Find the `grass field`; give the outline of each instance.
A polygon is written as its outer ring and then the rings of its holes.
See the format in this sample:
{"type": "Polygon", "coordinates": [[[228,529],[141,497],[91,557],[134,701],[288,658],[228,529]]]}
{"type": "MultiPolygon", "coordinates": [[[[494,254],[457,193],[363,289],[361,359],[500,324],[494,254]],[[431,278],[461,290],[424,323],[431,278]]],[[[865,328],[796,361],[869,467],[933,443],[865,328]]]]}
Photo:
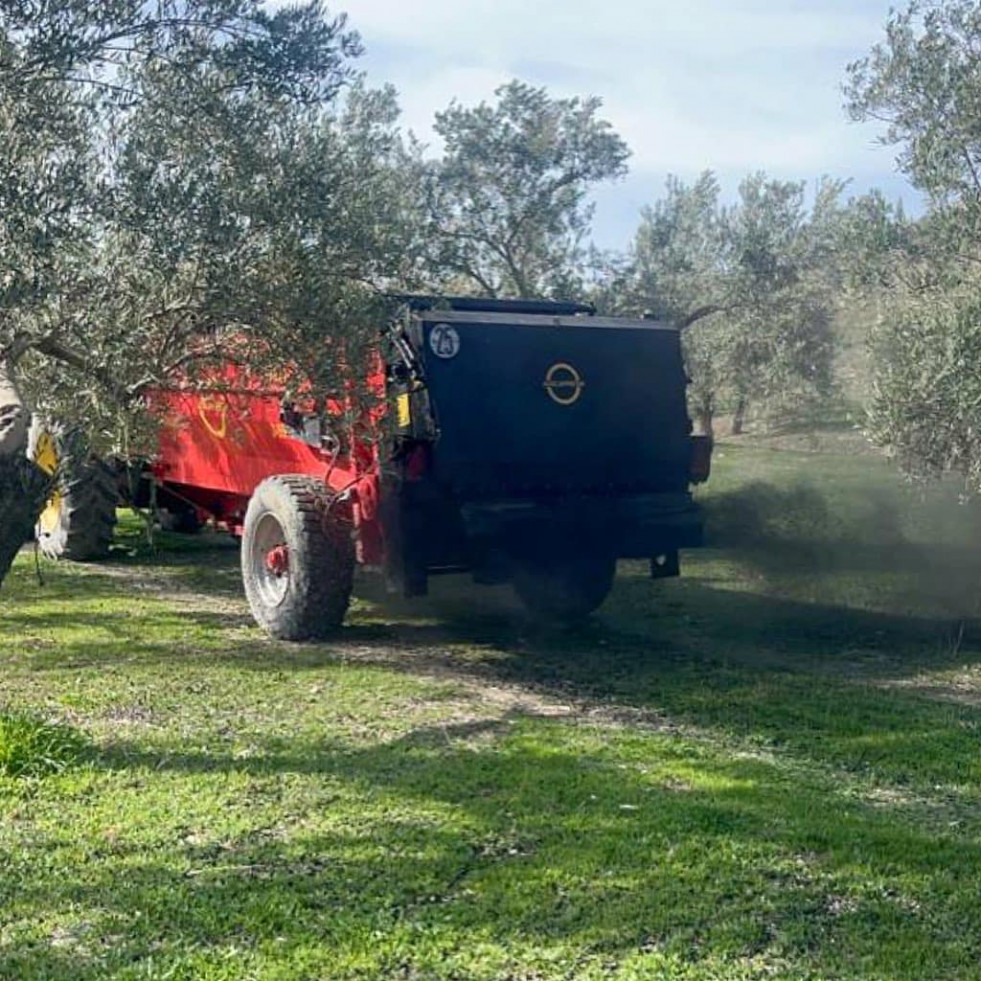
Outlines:
{"type": "Polygon", "coordinates": [[[106,566],[42,565],[43,587],[25,553],[0,597],[0,774],[0,927],[0,979],[502,979],[981,978],[981,634],[976,623],[981,572],[978,513],[957,505],[954,490],[907,490],[877,458],[780,452],[721,445],[707,501],[713,547],[688,556],[681,580],[651,583],[639,565],[624,564],[614,595],[588,628],[549,632],[529,625],[507,593],[442,580],[424,604],[386,606],[364,593],[337,642],[302,646],[270,642],[251,624],[239,591],[235,549],[215,538],[171,539],[153,556],[131,534],[106,566]],[[16,764],[34,718],[57,724],[29,745],[35,767],[16,764]]]}

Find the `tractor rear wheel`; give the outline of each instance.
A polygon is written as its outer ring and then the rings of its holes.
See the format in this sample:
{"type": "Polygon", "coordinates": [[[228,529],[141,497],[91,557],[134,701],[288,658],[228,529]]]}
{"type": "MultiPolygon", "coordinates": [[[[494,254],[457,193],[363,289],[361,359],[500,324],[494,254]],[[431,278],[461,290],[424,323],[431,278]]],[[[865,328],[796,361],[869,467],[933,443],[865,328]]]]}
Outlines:
{"type": "Polygon", "coordinates": [[[585,618],[601,605],[611,590],[616,572],[616,562],[614,558],[603,556],[550,557],[521,561],[516,567],[513,578],[514,589],[527,610],[536,618],[551,621],[574,622],[585,618]]]}
{"type": "Polygon", "coordinates": [[[254,491],[245,516],[241,552],[243,582],[253,617],[273,636],[286,641],[325,637],[340,628],[349,604],[353,583],[355,556],[349,526],[331,506],[334,497],[322,481],[302,475],[282,475],[265,479],[254,491]]]}
{"type": "Polygon", "coordinates": [[[70,435],[60,428],[36,418],[32,421],[29,437],[28,455],[44,472],[56,476],[55,486],[37,522],[36,537],[41,550],[47,557],[85,562],[105,558],[108,554],[116,522],[116,509],[118,497],[115,475],[112,467],[88,451],[80,437],[70,435]]]}

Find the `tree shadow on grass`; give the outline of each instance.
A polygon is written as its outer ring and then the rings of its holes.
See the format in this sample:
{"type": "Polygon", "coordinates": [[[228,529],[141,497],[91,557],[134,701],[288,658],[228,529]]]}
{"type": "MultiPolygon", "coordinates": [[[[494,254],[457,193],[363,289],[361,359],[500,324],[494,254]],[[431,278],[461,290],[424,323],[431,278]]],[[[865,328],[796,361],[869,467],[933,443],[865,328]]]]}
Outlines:
{"type": "MultiPolygon", "coordinates": [[[[654,585],[633,574],[623,577],[600,617],[582,630],[557,633],[534,628],[502,591],[434,580],[434,600],[399,604],[366,583],[359,588],[372,609],[358,611],[342,634],[319,651],[345,650],[375,643],[457,650],[463,645],[499,647],[506,651],[571,649],[569,660],[588,664],[607,659],[611,648],[667,659],[677,652],[798,669],[824,666],[903,673],[962,659],[980,642],[974,622],[981,604],[981,551],[950,542],[928,545],[907,541],[895,500],[864,500],[844,516],[813,486],[776,487],[759,481],[709,500],[709,538],[724,548],[695,558],[696,578],[654,585]],[[728,566],[722,573],[704,573],[713,561],[728,566]]],[[[235,629],[230,655],[243,648],[258,666],[281,659],[283,646],[241,636],[251,622],[244,608],[235,543],[215,535],[171,537],[181,546],[178,550],[118,557],[84,576],[70,575],[37,592],[46,608],[36,616],[7,603],[2,618],[15,629],[46,624],[68,628],[73,622],[98,630],[111,631],[112,610],[53,610],[51,606],[74,601],[80,591],[88,598],[138,597],[171,599],[183,591],[217,597],[219,610],[181,608],[181,621],[202,631],[235,629]]],[[[155,624],[165,632],[175,625],[165,612],[147,617],[148,636],[155,624]]],[[[316,664],[316,657],[297,655],[296,661],[316,664]]],[[[103,656],[112,656],[118,645],[110,645],[103,656]]],[[[83,656],[100,657],[94,648],[83,656]]]]}
{"type": "MultiPolygon", "coordinates": [[[[99,846],[57,875],[47,872],[52,841],[39,840],[34,859],[0,873],[0,909],[21,924],[43,923],[46,910],[84,910],[85,931],[53,942],[25,926],[0,947],[0,977],[100,978],[146,967],[206,975],[239,949],[240,977],[274,964],[299,976],[335,976],[336,957],[360,958],[362,977],[472,977],[462,953],[476,936],[488,947],[488,977],[528,974],[536,952],[558,947],[562,973],[572,977],[588,959],[673,958],[677,968],[728,976],[752,957],[791,963],[786,976],[978,976],[980,917],[973,885],[981,874],[977,812],[944,798],[941,786],[967,788],[969,806],[981,780],[976,743],[981,717],[978,706],[942,704],[892,684],[931,668],[976,664],[979,652],[970,633],[954,646],[942,619],[797,600],[773,592],[795,561],[790,551],[770,568],[771,551],[754,565],[761,578],[749,592],[710,574],[713,561],[749,562],[745,552],[708,554],[698,577],[654,585],[629,568],[600,618],[574,631],[535,628],[502,593],[447,581],[422,604],[366,605],[333,643],[306,645],[275,644],[222,614],[156,604],[134,623],[100,604],[119,589],[111,576],[86,576],[94,602],[79,637],[28,655],[40,671],[140,663],[169,672],[224,660],[257,672],[324,671],[351,664],[504,684],[572,704],[569,721],[516,717],[416,730],[401,738],[363,748],[298,738],[286,748],[270,739],[253,758],[120,741],[108,747],[101,763],[111,769],[170,774],[176,780],[244,774],[260,788],[289,775],[335,788],[352,807],[351,828],[309,831],[309,816],[275,838],[254,831],[218,845],[99,846]],[[647,740],[625,766],[609,734],[622,720],[632,724],[627,738],[647,740]],[[208,638],[174,649],[182,628],[208,638]],[[861,799],[869,783],[887,792],[884,803],[861,799]]],[[[858,545],[840,555],[842,567],[882,569],[858,545]]],[[[16,608],[5,620],[22,632],[41,625],[16,608]]],[[[68,608],[44,614],[66,632],[74,616],[68,608]]]]}
{"type": "Polygon", "coordinates": [[[382,669],[417,678],[454,679],[475,684],[470,697],[480,700],[481,685],[492,684],[569,705],[577,715],[645,725],[665,720],[745,746],[747,742],[822,766],[875,774],[884,780],[924,787],[978,782],[981,777],[973,735],[981,726],[981,699],[950,702],[907,683],[924,672],[977,665],[981,651],[969,645],[950,646],[932,620],[794,602],[771,596],[713,588],[692,580],[653,585],[636,574],[620,581],[607,614],[578,629],[545,629],[531,625],[514,604],[493,594],[475,609],[471,585],[446,583],[441,595],[412,609],[418,619],[410,620],[399,604],[381,614],[373,607],[327,644],[286,644],[268,640],[242,616],[175,610],[162,603],[142,620],[128,621],[111,612],[89,611],[77,641],[69,632],[71,612],[62,613],[65,641],[26,654],[32,671],[59,672],[125,666],[165,672],[164,687],[173,673],[223,663],[241,671],[293,676],[298,672],[323,673],[355,666],[382,669]]]}
{"type": "Polygon", "coordinates": [[[628,763],[598,738],[570,748],[576,728],[553,719],[512,717],[490,722],[424,729],[366,749],[313,740],[246,759],[193,751],[151,752],[139,744],[118,744],[105,758],[109,767],[189,779],[215,772],[249,776],[248,788],[228,806],[249,807],[249,796],[271,792],[283,774],[300,775],[336,788],[337,807],[349,807],[350,821],[316,831],[312,814],[274,834],[250,831],[230,840],[186,840],[155,850],[119,842],[87,855],[69,875],[50,876],[47,863],[0,888],[5,910],[22,923],[42,922],[47,910],[77,909],[89,923],[78,943],[105,958],[100,962],[44,940],[16,939],[0,948],[0,977],[93,979],[150,962],[161,972],[180,964],[188,977],[212,969],[237,948],[240,977],[274,966],[298,976],[339,976],[336,965],[358,963],[358,977],[473,977],[468,950],[478,937],[488,977],[526,976],[540,953],[548,957],[539,976],[570,976],[594,958],[612,969],[626,957],[698,971],[745,965],[754,958],[784,966],[785,976],[919,977],[926,963],[932,976],[977,977],[981,915],[971,886],[981,875],[981,845],[968,833],[950,831],[945,816],[873,806],[828,779],[789,774],[773,761],[699,753],[670,733],[647,735],[646,752],[634,752],[628,763]]]}
{"type": "MultiPolygon", "coordinates": [[[[111,659],[126,645],[135,660],[153,659],[156,636],[165,640],[182,626],[211,634],[203,656],[233,656],[257,668],[281,666],[283,662],[312,666],[363,648],[386,646],[423,659],[455,657],[465,648],[522,656],[550,681],[568,673],[582,680],[594,674],[601,690],[619,665],[694,660],[801,671],[843,670],[850,675],[892,677],[977,659],[980,638],[976,621],[960,619],[942,600],[914,613],[907,609],[906,598],[925,595],[921,572],[938,581],[937,593],[956,593],[949,580],[974,585],[970,575],[946,576],[932,570],[981,568],[971,549],[930,549],[917,545],[857,545],[846,548],[795,541],[764,549],[711,552],[695,557],[696,576],[652,584],[636,564],[622,571],[613,594],[598,616],[578,628],[547,628],[532,623],[507,590],[475,586],[462,576],[434,580],[432,598],[407,602],[387,597],[380,585],[363,582],[357,591],[361,601],[345,628],[327,644],[293,645],[273,642],[256,629],[244,605],[235,557],[222,549],[214,566],[178,560],[179,576],[145,583],[118,575],[118,566],[59,578],[33,593],[25,590],[0,615],[9,632],[80,627],[79,638],[61,637],[58,648],[76,658],[111,659]],[[848,604],[849,574],[870,582],[879,610],[848,604]],[[120,598],[152,601],[139,610],[116,611],[106,602],[120,598]],[[738,566],[736,573],[713,574],[714,561],[738,566]],[[844,595],[839,603],[820,601],[833,585],[844,595]],[[234,601],[208,610],[206,596],[234,601]],[[801,581],[804,576],[808,600],[797,597],[801,581]],[[85,634],[93,629],[103,633],[96,644],[85,634]],[[220,632],[231,629],[234,635],[224,644],[220,632]],[[193,604],[179,603],[183,593],[193,604]]],[[[495,670],[524,674],[514,657],[494,658],[495,670]]],[[[39,654],[38,667],[57,666],[57,650],[39,654]]],[[[475,671],[488,668],[479,657],[471,660],[475,671]]],[[[193,648],[182,652],[181,658],[194,658],[193,648]]]]}
{"type": "MultiPolygon", "coordinates": [[[[145,605],[138,614],[122,615],[102,600],[118,595],[119,583],[113,575],[85,575],[85,595],[95,601],[80,612],[69,604],[5,611],[1,618],[13,631],[35,637],[56,629],[57,644],[31,645],[20,655],[33,671],[64,671],[127,665],[172,672],[224,662],[249,672],[318,672],[355,665],[423,676],[505,685],[573,705],[579,712],[623,712],[635,719],[671,717],[680,724],[790,750],[817,763],[859,770],[873,768],[892,781],[955,782],[977,778],[966,741],[981,724],[981,696],[964,698],[957,704],[907,683],[925,673],[974,667],[981,658],[976,625],[960,628],[941,618],[810,602],[779,595],[761,570],[757,580],[712,575],[713,562],[748,562],[744,552],[707,553],[692,578],[654,584],[628,565],[607,605],[596,619],[576,629],[548,629],[532,625],[506,591],[480,589],[463,580],[434,582],[433,598],[408,604],[385,599],[378,590],[365,595],[349,624],[331,642],[299,645],[274,642],[263,635],[240,606],[212,611],[160,602],[145,605]]],[[[860,565],[867,544],[840,554],[843,565],[860,565]]],[[[61,581],[52,587],[65,599],[72,595],[72,582],[61,581]]],[[[913,587],[903,578],[888,587],[899,592],[913,587]]],[[[222,554],[226,572],[235,574],[233,557],[222,554]]],[[[773,581],[787,582],[785,566],[773,581]]]]}
{"type": "MultiPolygon", "coordinates": [[[[126,591],[125,598],[151,601],[137,610],[115,610],[107,601],[121,597],[117,579],[96,574],[84,578],[84,605],[69,584],[57,594],[41,594],[44,605],[22,604],[0,614],[10,632],[59,630],[58,649],[37,653],[37,667],[57,667],[59,653],[94,661],[113,659],[125,646],[134,660],[155,660],[177,632],[189,629],[208,636],[201,657],[230,657],[257,669],[291,664],[312,667],[352,653],[370,659],[376,645],[390,667],[392,652],[423,661],[455,659],[471,650],[473,669],[523,673],[515,658],[521,654],[550,680],[557,670],[581,678],[594,674],[601,689],[619,666],[664,665],[693,659],[709,665],[723,663],[803,671],[843,670],[873,677],[920,671],[923,667],[976,659],[977,627],[940,617],[882,612],[796,600],[790,597],[718,586],[710,577],[652,584],[639,570],[627,570],[601,614],[574,628],[535,624],[506,590],[474,586],[467,579],[438,583],[431,598],[408,602],[387,597],[378,589],[360,590],[360,600],[347,624],[329,642],[296,644],[277,642],[264,635],[241,604],[202,610],[202,593],[189,594],[196,603],[183,607],[180,592],[126,591]]],[[[178,656],[184,660],[197,657],[192,644],[178,656]]]]}

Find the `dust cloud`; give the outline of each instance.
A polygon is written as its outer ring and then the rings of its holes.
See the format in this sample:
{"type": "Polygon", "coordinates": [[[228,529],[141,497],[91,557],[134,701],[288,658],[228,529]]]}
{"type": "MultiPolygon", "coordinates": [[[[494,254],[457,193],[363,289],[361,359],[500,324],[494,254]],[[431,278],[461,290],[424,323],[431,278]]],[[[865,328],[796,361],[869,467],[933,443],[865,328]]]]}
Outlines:
{"type": "Polygon", "coordinates": [[[730,491],[711,494],[702,502],[706,513],[706,545],[720,550],[766,582],[767,591],[803,599],[941,619],[974,620],[981,618],[981,503],[959,501],[955,487],[943,484],[921,487],[903,484],[897,479],[895,487],[870,488],[856,484],[798,482],[784,487],[757,480],[730,491]]]}

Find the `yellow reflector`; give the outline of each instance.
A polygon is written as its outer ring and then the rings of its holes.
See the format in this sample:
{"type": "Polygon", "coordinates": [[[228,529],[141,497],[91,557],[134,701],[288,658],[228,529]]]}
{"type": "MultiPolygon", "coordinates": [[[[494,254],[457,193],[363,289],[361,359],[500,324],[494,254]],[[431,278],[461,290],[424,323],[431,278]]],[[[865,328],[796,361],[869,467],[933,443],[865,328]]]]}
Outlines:
{"type": "Polygon", "coordinates": [[[408,428],[411,424],[410,398],[408,393],[403,393],[398,395],[397,400],[397,423],[400,428],[408,428]]]}
{"type": "Polygon", "coordinates": [[[55,442],[50,433],[44,432],[39,437],[36,446],[34,461],[43,471],[50,475],[54,474],[58,464],[57,452],[55,442]]]}
{"type": "MultiPolygon", "coordinates": [[[[58,456],[56,444],[52,435],[46,431],[39,435],[35,448],[34,461],[41,470],[50,475],[54,475],[58,466],[58,456]]],[[[52,534],[58,527],[63,504],[63,499],[60,491],[54,490],[38,520],[40,531],[45,534],[52,534]]]]}

